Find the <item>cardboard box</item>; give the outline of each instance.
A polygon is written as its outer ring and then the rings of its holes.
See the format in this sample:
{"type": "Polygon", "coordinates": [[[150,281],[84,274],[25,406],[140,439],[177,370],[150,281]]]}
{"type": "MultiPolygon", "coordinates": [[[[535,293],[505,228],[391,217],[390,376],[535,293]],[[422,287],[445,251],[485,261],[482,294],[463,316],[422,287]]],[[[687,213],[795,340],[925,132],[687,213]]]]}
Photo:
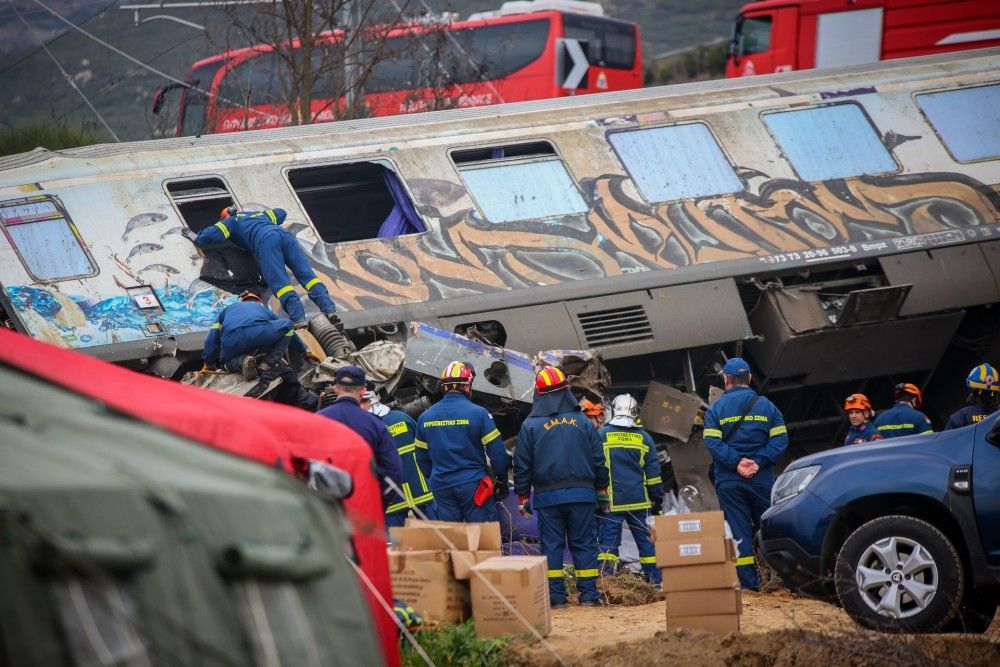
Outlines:
{"type": "Polygon", "coordinates": [[[389,531],[391,540],[395,550],[401,551],[414,550],[418,551],[431,550],[445,550],[474,551],[478,549],[481,530],[479,524],[449,523],[441,522],[441,525],[428,525],[397,527],[391,527],[389,531]]]}
{"type": "Polygon", "coordinates": [[[466,580],[470,578],[471,570],[473,566],[490,558],[503,555],[500,549],[495,550],[459,551],[449,551],[455,578],[459,580],[466,580]]]}
{"type": "Polygon", "coordinates": [[[460,622],[470,617],[469,590],[466,584],[455,579],[449,553],[441,551],[390,551],[388,553],[393,592],[395,596],[407,602],[427,621],[453,623],[460,622]]]}
{"type": "Polygon", "coordinates": [[[682,617],[668,617],[666,622],[667,628],[683,628],[704,631],[722,635],[740,632],[740,616],[735,614],[719,615],[690,616],[682,617]]]}
{"type": "Polygon", "coordinates": [[[662,570],[663,590],[667,592],[694,591],[709,589],[733,588],[740,586],[734,562],[719,563],[666,568],[662,570]]]}
{"type": "Polygon", "coordinates": [[[741,614],[742,610],[741,594],[739,589],[731,588],[724,589],[700,590],[677,592],[667,592],[666,597],[666,613],[668,620],[672,617],[718,615],[727,614],[741,614]]]}
{"type": "Polygon", "coordinates": [[[702,564],[721,563],[728,561],[735,561],[735,552],[731,541],[720,535],[713,537],[690,538],[665,541],[658,541],[654,544],[657,565],[662,568],[702,564]]]}
{"type": "Polygon", "coordinates": [[[451,528],[471,526],[475,526],[479,528],[478,550],[502,550],[501,530],[499,522],[474,523],[452,522],[432,520],[424,520],[408,517],[405,524],[406,528],[428,528],[432,527],[445,528],[451,528]]]}
{"type": "Polygon", "coordinates": [[[703,512],[673,515],[666,516],[662,515],[655,516],[652,537],[654,541],[666,541],[691,538],[698,539],[704,537],[721,537],[725,536],[724,527],[724,514],[720,511],[703,512]]]}
{"type": "Polygon", "coordinates": [[[551,617],[548,586],[546,557],[538,556],[502,556],[488,559],[474,566],[470,577],[472,608],[477,636],[491,637],[506,634],[523,634],[529,632],[522,622],[498,597],[497,592],[509,601],[520,614],[545,637],[551,632],[551,617]],[[492,590],[486,581],[497,591],[492,590]]]}

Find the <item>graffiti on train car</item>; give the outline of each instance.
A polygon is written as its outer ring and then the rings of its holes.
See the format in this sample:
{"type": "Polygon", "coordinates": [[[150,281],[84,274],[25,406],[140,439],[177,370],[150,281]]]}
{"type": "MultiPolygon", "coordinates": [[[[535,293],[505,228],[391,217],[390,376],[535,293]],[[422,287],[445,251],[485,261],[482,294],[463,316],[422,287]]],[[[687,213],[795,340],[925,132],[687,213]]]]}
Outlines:
{"type": "MultiPolygon", "coordinates": [[[[581,187],[590,200],[590,212],[551,220],[504,224],[501,228],[482,219],[477,210],[467,209],[444,215],[436,210],[421,209],[439,222],[424,234],[339,246],[316,242],[311,255],[325,275],[332,294],[349,308],[374,307],[550,284],[567,280],[611,277],[634,272],[676,268],[705,263],[863,245],[868,249],[885,240],[1000,222],[1000,209],[986,194],[986,186],[960,173],[931,174],[866,176],[815,183],[784,179],[764,179],[756,191],[651,206],[635,197],[629,178],[612,174],[581,181],[581,187]]],[[[427,201],[440,182],[424,179],[410,183],[418,201],[427,201]]]]}

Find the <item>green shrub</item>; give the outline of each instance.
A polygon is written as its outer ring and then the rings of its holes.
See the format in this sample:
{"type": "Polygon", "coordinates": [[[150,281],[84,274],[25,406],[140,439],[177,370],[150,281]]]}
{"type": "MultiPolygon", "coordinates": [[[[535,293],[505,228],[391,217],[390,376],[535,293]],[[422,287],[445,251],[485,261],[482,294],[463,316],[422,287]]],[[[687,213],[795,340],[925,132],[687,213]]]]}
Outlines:
{"type": "MultiPolygon", "coordinates": [[[[414,635],[420,645],[436,665],[443,667],[451,665],[477,667],[500,667],[505,664],[504,657],[504,649],[510,641],[510,637],[492,638],[483,638],[475,636],[473,620],[457,625],[443,625],[436,628],[420,630],[414,635]]],[[[422,667],[426,664],[405,638],[401,640],[402,654],[403,667],[422,667]]]]}
{"type": "Polygon", "coordinates": [[[26,152],[42,147],[51,150],[58,150],[83,146],[99,143],[106,140],[104,136],[89,125],[72,126],[67,123],[30,123],[17,126],[0,128],[0,155],[8,155],[26,152]]]}

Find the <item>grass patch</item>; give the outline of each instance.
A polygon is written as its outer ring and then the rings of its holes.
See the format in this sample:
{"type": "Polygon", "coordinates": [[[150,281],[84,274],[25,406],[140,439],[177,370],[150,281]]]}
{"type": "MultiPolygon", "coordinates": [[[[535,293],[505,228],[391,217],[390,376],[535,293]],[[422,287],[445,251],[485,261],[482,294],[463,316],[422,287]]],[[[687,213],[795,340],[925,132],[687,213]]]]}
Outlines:
{"type": "Polygon", "coordinates": [[[0,128],[0,155],[8,155],[26,152],[42,147],[51,150],[58,150],[90,145],[108,140],[107,135],[98,132],[89,125],[72,126],[66,123],[28,123],[22,125],[0,128]]]}
{"type": "MultiPolygon", "coordinates": [[[[475,667],[500,667],[505,664],[504,651],[511,640],[511,637],[483,638],[475,636],[473,620],[457,625],[443,625],[418,631],[414,636],[420,645],[434,663],[440,667],[455,665],[475,667]]],[[[404,637],[401,642],[402,663],[404,667],[424,667],[424,661],[404,637]]]]}

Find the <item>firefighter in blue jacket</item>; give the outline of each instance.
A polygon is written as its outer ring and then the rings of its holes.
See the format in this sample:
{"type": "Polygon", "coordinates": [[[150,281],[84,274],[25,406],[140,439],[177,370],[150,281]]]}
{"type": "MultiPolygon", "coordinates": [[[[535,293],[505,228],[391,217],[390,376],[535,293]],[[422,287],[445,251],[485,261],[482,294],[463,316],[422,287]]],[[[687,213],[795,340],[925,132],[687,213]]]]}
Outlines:
{"type": "Polygon", "coordinates": [[[386,510],[386,527],[404,526],[411,509],[419,507],[423,516],[416,515],[420,518],[436,519],[433,497],[427,483],[429,471],[422,471],[417,461],[415,440],[417,427],[415,421],[403,411],[392,409],[380,402],[378,395],[372,389],[364,394],[362,405],[368,404],[367,410],[382,420],[394,442],[402,464],[402,496],[395,492],[391,493],[386,510]]]}
{"type": "Polygon", "coordinates": [[[306,326],[305,313],[301,300],[289,280],[285,265],[289,266],[296,278],[307,291],[310,298],[323,313],[328,316],[338,329],[343,328],[335,314],[335,305],[329,295],[326,287],[315,274],[305,254],[294,235],[281,226],[287,213],[279,208],[256,212],[241,212],[233,206],[223,210],[221,220],[197,234],[194,241],[198,246],[217,244],[229,240],[239,247],[252,252],[259,262],[263,278],[297,328],[306,326]]]}
{"type": "Polygon", "coordinates": [[[558,368],[546,367],[537,374],[532,410],[520,429],[514,456],[515,490],[519,499],[519,512],[526,518],[537,511],[541,551],[547,557],[550,600],[553,607],[565,606],[567,599],[563,571],[564,549],[568,543],[575,567],[581,605],[598,606],[602,602],[596,586],[598,571],[598,538],[596,520],[596,502],[609,503],[608,491],[609,477],[597,431],[568,389],[566,376],[558,368]]]}
{"type": "Polygon", "coordinates": [[[364,439],[373,451],[379,481],[383,496],[383,508],[387,505],[393,491],[386,478],[392,481],[395,486],[401,488],[402,484],[401,462],[395,444],[383,422],[377,417],[361,407],[361,402],[366,389],[366,382],[364,370],[355,366],[343,366],[336,371],[332,389],[338,398],[320,410],[317,414],[344,424],[364,439]]]}
{"type": "Polygon", "coordinates": [[[1000,375],[996,369],[989,364],[983,363],[971,370],[964,383],[969,390],[968,405],[951,415],[944,429],[948,430],[962,427],[980,422],[1000,408],[1000,375]]]}
{"type": "Polygon", "coordinates": [[[277,368],[283,364],[285,354],[292,343],[302,347],[301,341],[296,337],[291,321],[286,318],[279,318],[262,303],[259,296],[251,292],[243,292],[239,301],[230,305],[220,312],[216,322],[210,328],[203,352],[204,370],[208,371],[223,368],[232,372],[242,372],[247,379],[254,379],[259,375],[273,374],[277,368]],[[258,368],[255,355],[265,355],[258,368]]]}
{"type": "Polygon", "coordinates": [[[662,507],[663,492],[659,458],[652,437],[638,425],[639,405],[631,395],[621,394],[612,401],[612,418],[598,432],[610,478],[608,493],[610,498],[609,511],[599,518],[599,536],[601,571],[606,574],[613,574],[619,561],[618,552],[622,537],[622,524],[627,523],[637,545],[642,569],[647,580],[654,584],[660,584],[662,580],[656,564],[655,553],[646,522],[652,507],[662,507]]]}
{"type": "Polygon", "coordinates": [[[438,519],[446,521],[488,522],[498,520],[494,498],[505,498],[509,487],[508,478],[509,459],[502,437],[489,412],[471,401],[471,393],[475,372],[470,364],[455,360],[445,368],[441,376],[441,389],[446,393],[440,401],[425,411],[417,421],[416,458],[420,470],[430,470],[429,487],[434,497],[438,519]]]}
{"type": "Polygon", "coordinates": [[[844,408],[849,420],[849,429],[843,445],[861,444],[882,439],[882,435],[879,435],[871,421],[874,411],[868,398],[863,394],[858,393],[849,395],[845,400],[844,408]]]}
{"type": "Polygon", "coordinates": [[[918,409],[922,404],[922,395],[920,389],[913,383],[898,383],[894,389],[895,404],[890,408],[882,412],[874,421],[874,425],[878,434],[884,438],[892,438],[918,434],[923,435],[929,435],[934,432],[929,418],[918,409]]]}
{"type": "Polygon", "coordinates": [[[773,467],[788,445],[787,431],[782,414],[767,398],[756,394],[749,386],[751,378],[750,367],[742,358],[734,357],[727,361],[722,372],[726,392],[707,409],[704,421],[704,440],[714,463],[715,486],[721,507],[739,546],[737,570],[742,587],[757,591],[759,585],[752,543],[754,526],[759,524],[761,516],[770,505],[770,494],[774,479],[773,467]]]}

